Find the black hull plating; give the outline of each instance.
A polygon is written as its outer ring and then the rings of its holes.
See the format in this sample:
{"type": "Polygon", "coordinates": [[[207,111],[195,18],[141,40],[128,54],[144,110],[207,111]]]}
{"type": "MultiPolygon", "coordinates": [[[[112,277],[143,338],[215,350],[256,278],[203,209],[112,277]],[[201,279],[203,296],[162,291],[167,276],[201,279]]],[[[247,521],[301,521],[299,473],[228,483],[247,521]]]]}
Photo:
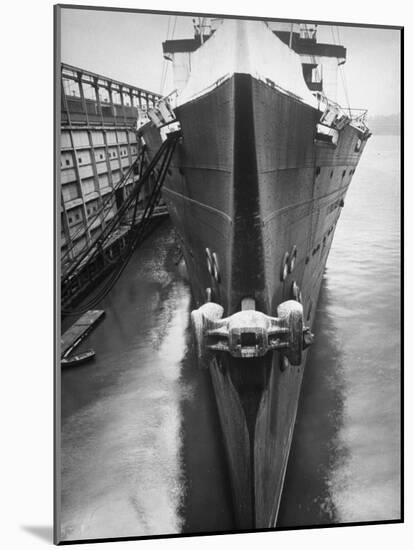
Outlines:
{"type": "MultiPolygon", "coordinates": [[[[176,109],[183,133],[183,141],[176,154],[171,176],[165,185],[164,198],[181,242],[197,307],[206,301],[206,288],[212,289],[212,300],[222,304],[225,316],[239,311],[241,299],[253,296],[258,310],[275,316],[278,304],[292,298],[292,287],[294,283],[300,288],[306,323],[312,325],[323,272],[344,197],[363,148],[355,152],[359,134],[357,129],[347,125],[341,132],[337,147],[315,143],[316,125],[320,115],[317,110],[245,74],[236,74],[211,92],[176,109]],[[280,277],[285,253],[291,254],[295,246],[297,253],[295,266],[284,281],[280,277]],[[212,275],[206,260],[206,247],[218,258],[219,278],[212,275]]],[[[210,369],[225,442],[238,526],[243,529],[275,527],[293,431],[306,356],[300,366],[283,369],[279,352],[262,359],[240,360],[221,355],[211,362],[210,369]]]]}

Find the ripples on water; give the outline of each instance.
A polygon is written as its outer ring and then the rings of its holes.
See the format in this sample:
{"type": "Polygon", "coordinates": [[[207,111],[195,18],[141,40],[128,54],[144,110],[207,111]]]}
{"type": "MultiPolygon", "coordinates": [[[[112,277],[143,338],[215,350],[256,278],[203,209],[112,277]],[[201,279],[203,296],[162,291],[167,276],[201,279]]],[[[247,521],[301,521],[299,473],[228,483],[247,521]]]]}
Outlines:
{"type": "Polygon", "coordinates": [[[165,268],[167,251],[173,242],[170,230],[155,241],[159,247],[155,256],[149,241],[127,268],[125,277],[102,306],[106,311],[106,318],[83,346],[95,348],[98,358],[92,363],[62,373],[62,537],[68,539],[132,536],[180,532],[184,521],[180,512],[183,496],[183,473],[181,461],[181,404],[186,389],[181,380],[181,365],[188,321],[189,293],[185,284],[165,268]]]}
{"type": "MultiPolygon", "coordinates": [[[[208,374],[197,369],[188,329],[190,291],[172,261],[174,242],[169,224],[164,224],[135,255],[120,281],[102,305],[108,315],[82,346],[97,351],[95,362],[62,372],[62,539],[75,539],[150,535],[168,533],[229,530],[233,528],[228,483],[221,436],[208,374]]],[[[308,359],[278,525],[289,526],[399,518],[400,412],[399,207],[399,143],[396,137],[372,137],[356,172],[337,229],[324,278],[314,327],[317,339],[308,359]]]]}
{"type": "Polygon", "coordinates": [[[280,525],[296,525],[400,519],[400,208],[399,137],[374,136],[369,141],[360,164],[355,173],[336,232],[321,291],[315,328],[317,343],[311,351],[305,373],[302,395],[285,487],[280,517],[280,525]]]}

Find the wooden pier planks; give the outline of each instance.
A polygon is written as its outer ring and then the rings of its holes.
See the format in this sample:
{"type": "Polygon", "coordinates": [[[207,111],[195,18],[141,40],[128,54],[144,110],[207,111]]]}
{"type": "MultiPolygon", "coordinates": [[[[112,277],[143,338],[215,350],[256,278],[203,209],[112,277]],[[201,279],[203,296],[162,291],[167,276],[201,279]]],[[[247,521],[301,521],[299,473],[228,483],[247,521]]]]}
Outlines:
{"type": "Polygon", "coordinates": [[[105,310],[90,310],[84,314],[65,332],[61,338],[61,357],[66,357],[72,352],[75,347],[79,345],[82,341],[103,317],[105,314],[105,310]]]}

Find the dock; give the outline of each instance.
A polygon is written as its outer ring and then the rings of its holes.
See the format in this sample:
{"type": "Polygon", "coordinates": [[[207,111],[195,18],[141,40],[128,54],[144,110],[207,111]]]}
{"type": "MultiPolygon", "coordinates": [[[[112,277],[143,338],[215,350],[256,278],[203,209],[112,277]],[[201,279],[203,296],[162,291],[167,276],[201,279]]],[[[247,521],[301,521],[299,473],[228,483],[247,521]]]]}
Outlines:
{"type": "Polygon", "coordinates": [[[104,316],[106,312],[103,310],[90,310],[84,314],[64,333],[61,339],[61,358],[65,358],[69,356],[74,349],[80,344],[104,316]]]}
{"type": "MultiPolygon", "coordinates": [[[[142,178],[151,159],[145,151],[145,146],[136,129],[149,122],[148,111],[154,108],[162,98],[161,95],[87,70],[62,63],[60,75],[62,95],[61,100],[60,175],[59,181],[61,191],[60,202],[61,231],[60,236],[61,260],[61,299],[62,313],[66,314],[74,308],[111,272],[116,268],[126,255],[133,236],[141,224],[142,219],[154,197],[154,189],[156,181],[153,177],[142,178]]],[[[151,210],[151,216],[154,220],[153,228],[167,215],[167,207],[159,195],[158,201],[151,210]]],[[[90,307],[100,307],[94,304],[90,307]]]]}

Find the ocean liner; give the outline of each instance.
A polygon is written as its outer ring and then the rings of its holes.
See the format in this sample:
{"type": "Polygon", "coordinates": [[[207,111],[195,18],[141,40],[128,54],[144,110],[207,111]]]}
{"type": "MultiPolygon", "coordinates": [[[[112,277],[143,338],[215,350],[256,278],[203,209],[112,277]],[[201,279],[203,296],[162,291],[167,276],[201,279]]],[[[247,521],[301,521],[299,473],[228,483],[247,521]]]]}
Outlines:
{"type": "Polygon", "coordinates": [[[337,43],[329,44],[317,42],[317,25],[225,19],[197,19],[193,38],[163,42],[164,56],[174,64],[175,103],[161,101],[150,115],[154,123],[143,126],[140,133],[150,153],[156,151],[169,128],[179,125],[182,136],[176,149],[162,192],[182,248],[196,307],[191,315],[198,362],[210,371],[226,450],[236,521],[238,529],[275,528],[292,437],[307,352],[313,338],[311,330],[324,268],[348,187],[370,133],[365,124],[365,112],[342,108],[333,101],[336,69],[346,60],[346,49],[337,43]]]}

